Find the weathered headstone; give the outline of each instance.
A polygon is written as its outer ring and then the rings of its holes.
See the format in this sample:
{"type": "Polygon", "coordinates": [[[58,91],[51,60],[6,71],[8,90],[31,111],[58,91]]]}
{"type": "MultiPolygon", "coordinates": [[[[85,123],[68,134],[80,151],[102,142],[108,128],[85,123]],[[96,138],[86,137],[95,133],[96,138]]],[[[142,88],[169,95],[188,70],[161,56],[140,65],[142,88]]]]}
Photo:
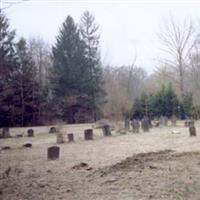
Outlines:
{"type": "Polygon", "coordinates": [[[153,127],[152,122],[150,117],[147,117],[148,125],[149,123],[149,128],[152,128],[153,127]]]}
{"type": "Polygon", "coordinates": [[[189,126],[189,130],[190,136],[196,136],[196,130],[195,126],[191,126],[193,125],[189,126]]]}
{"type": "Polygon", "coordinates": [[[28,137],[34,137],[34,130],[32,129],[28,129],[27,132],[28,137]]]}
{"type": "Polygon", "coordinates": [[[47,150],[47,159],[50,160],[54,160],[59,159],[60,149],[58,146],[51,146],[53,147],[49,147],[47,150]]]}
{"type": "Polygon", "coordinates": [[[163,119],[163,124],[164,126],[168,126],[168,117],[164,116],[163,119]]]}
{"type": "Polygon", "coordinates": [[[74,142],[74,137],[73,133],[69,133],[68,135],[67,133],[68,138],[68,142],[74,142]]]}
{"type": "Polygon", "coordinates": [[[10,134],[9,127],[3,127],[2,130],[1,138],[10,138],[11,137],[10,134]]]}
{"type": "Polygon", "coordinates": [[[133,119],[131,125],[132,125],[132,129],[133,133],[139,133],[140,124],[139,120],[135,119],[133,119]]]}
{"type": "Polygon", "coordinates": [[[105,125],[102,127],[103,135],[106,136],[111,136],[111,127],[109,125],[105,125]]]}
{"type": "Polygon", "coordinates": [[[84,130],[85,141],[86,140],[93,140],[93,129],[88,129],[84,130]]]}
{"type": "Polygon", "coordinates": [[[147,117],[144,117],[141,121],[141,126],[144,132],[148,132],[149,130],[149,121],[147,117]]]}
{"type": "Polygon", "coordinates": [[[65,142],[64,140],[63,133],[57,133],[57,144],[61,144],[65,142]]]}
{"type": "Polygon", "coordinates": [[[188,126],[191,127],[189,126],[194,126],[195,124],[194,120],[190,120],[189,122],[188,120],[188,126]]]}
{"type": "Polygon", "coordinates": [[[159,124],[163,126],[168,126],[168,118],[165,116],[161,116],[159,120],[160,123],[159,124]]]}
{"type": "Polygon", "coordinates": [[[129,118],[125,118],[124,124],[125,130],[129,130],[130,128],[130,122],[129,118]]]}
{"type": "Polygon", "coordinates": [[[23,147],[27,148],[31,148],[32,146],[32,144],[30,143],[27,143],[23,144],[23,147]]]}
{"type": "Polygon", "coordinates": [[[51,127],[49,131],[49,133],[58,133],[59,132],[58,128],[54,127],[51,127]]]}
{"type": "Polygon", "coordinates": [[[171,124],[172,126],[176,126],[177,120],[177,118],[174,114],[171,119],[171,124]]]}

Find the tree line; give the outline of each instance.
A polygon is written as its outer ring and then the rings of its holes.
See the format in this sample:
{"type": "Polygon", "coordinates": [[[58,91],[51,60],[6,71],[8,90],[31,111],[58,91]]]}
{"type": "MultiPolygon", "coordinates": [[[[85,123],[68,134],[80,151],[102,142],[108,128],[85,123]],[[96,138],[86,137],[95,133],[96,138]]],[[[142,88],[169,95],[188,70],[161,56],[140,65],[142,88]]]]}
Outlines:
{"type": "Polygon", "coordinates": [[[167,86],[163,85],[161,89],[154,93],[149,93],[143,92],[140,97],[137,97],[134,102],[135,102],[133,107],[131,111],[131,116],[132,118],[141,119],[145,116],[147,116],[151,118],[158,118],[162,116],[164,116],[170,118],[174,116],[181,119],[187,119],[193,117],[194,117],[194,108],[193,104],[192,95],[190,92],[186,93],[181,97],[183,98],[179,98],[172,86],[172,84],[168,84],[167,86]]]}
{"type": "Polygon", "coordinates": [[[165,53],[163,57],[156,59],[158,60],[156,70],[150,75],[141,67],[137,65],[137,59],[135,56],[133,63],[129,65],[118,66],[114,66],[106,64],[102,61],[100,49],[100,39],[99,26],[91,12],[85,11],[77,24],[71,16],[67,16],[60,28],[53,46],[49,45],[41,37],[33,37],[28,39],[22,38],[17,39],[15,31],[10,29],[9,21],[4,13],[0,9],[0,126],[18,126],[41,125],[53,123],[60,121],[67,123],[72,123],[93,122],[103,117],[106,118],[120,120],[128,116],[137,118],[141,118],[146,115],[152,118],[163,116],[170,117],[174,115],[183,119],[189,117],[199,118],[200,114],[200,106],[199,102],[200,92],[200,88],[199,84],[200,70],[199,60],[200,56],[199,34],[195,31],[191,22],[186,20],[181,24],[177,24],[173,18],[171,17],[168,23],[164,23],[164,26],[159,35],[160,43],[165,53]]]}
{"type": "Polygon", "coordinates": [[[102,69],[99,48],[99,40],[98,25],[96,25],[93,15],[87,11],[81,16],[80,24],[76,24],[71,16],[67,16],[60,29],[55,43],[50,52],[41,39],[31,39],[28,43],[24,38],[16,39],[15,35],[15,31],[10,30],[9,22],[4,13],[0,11],[0,104],[0,126],[23,126],[45,124],[57,119],[70,123],[94,121],[101,116],[101,106],[104,102],[105,93],[103,87],[102,69]]]}

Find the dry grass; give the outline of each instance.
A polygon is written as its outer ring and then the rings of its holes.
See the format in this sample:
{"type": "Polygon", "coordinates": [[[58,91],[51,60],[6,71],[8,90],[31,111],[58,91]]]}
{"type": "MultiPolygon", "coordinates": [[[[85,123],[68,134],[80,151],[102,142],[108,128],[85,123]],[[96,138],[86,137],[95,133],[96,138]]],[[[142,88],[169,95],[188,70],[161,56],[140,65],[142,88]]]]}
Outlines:
{"type": "MultiPolygon", "coordinates": [[[[0,140],[0,146],[11,146],[11,150],[4,151],[0,151],[0,198],[12,200],[23,199],[40,199],[44,200],[63,199],[99,199],[97,200],[122,199],[128,200],[137,199],[199,199],[200,183],[200,145],[200,134],[198,135],[200,128],[199,123],[197,123],[197,137],[189,137],[188,128],[183,127],[183,122],[179,122],[177,127],[170,127],[154,128],[148,133],[133,134],[131,133],[124,135],[114,132],[112,137],[103,137],[102,131],[98,129],[93,130],[95,136],[93,141],[84,141],[83,136],[84,129],[92,127],[92,124],[68,125],[59,126],[64,134],[74,132],[75,138],[75,143],[67,143],[60,145],[61,151],[60,159],[57,161],[47,161],[47,147],[55,145],[56,139],[56,135],[48,134],[49,127],[33,127],[35,134],[34,138],[23,137],[0,140]],[[21,146],[26,142],[31,142],[34,146],[30,149],[25,149],[21,146]],[[87,163],[86,167],[73,168],[73,166],[79,166],[80,163],[87,163]],[[174,152],[169,152],[161,153],[168,148],[174,152]],[[173,130],[181,132],[180,134],[172,134],[173,130]],[[157,154],[147,154],[150,152],[160,152],[157,154]],[[182,152],[196,152],[194,153],[186,153],[182,154],[182,152]],[[8,169],[8,176],[5,174],[8,169]]],[[[25,135],[27,129],[20,128],[10,129],[13,136],[24,132],[25,135]]]]}

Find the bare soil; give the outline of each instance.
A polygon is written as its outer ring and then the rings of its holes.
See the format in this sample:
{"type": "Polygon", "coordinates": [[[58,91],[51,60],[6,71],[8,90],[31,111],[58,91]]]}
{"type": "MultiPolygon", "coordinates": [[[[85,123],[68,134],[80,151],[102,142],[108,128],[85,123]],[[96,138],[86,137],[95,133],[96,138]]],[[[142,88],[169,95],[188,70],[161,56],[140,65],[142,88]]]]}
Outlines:
{"type": "Polygon", "coordinates": [[[63,133],[74,133],[75,137],[75,143],[66,143],[59,145],[61,153],[59,161],[47,161],[47,148],[56,144],[56,135],[48,133],[49,127],[32,127],[35,132],[35,137],[31,138],[26,137],[26,128],[19,128],[11,129],[11,133],[14,138],[0,140],[0,147],[9,146],[12,148],[0,151],[0,199],[5,200],[55,200],[59,199],[66,200],[138,200],[155,199],[160,200],[164,199],[189,200],[200,200],[200,145],[199,122],[196,123],[197,131],[197,137],[189,137],[189,129],[183,126],[183,122],[179,122],[178,127],[163,127],[151,129],[149,133],[134,134],[130,132],[125,135],[121,135],[113,130],[111,137],[103,137],[101,129],[94,129],[94,141],[84,141],[83,134],[84,129],[92,127],[92,124],[68,125],[60,127],[63,133]],[[32,148],[23,148],[22,145],[29,142],[33,144],[32,148]],[[13,136],[24,133],[24,137],[16,138],[13,136]]]}

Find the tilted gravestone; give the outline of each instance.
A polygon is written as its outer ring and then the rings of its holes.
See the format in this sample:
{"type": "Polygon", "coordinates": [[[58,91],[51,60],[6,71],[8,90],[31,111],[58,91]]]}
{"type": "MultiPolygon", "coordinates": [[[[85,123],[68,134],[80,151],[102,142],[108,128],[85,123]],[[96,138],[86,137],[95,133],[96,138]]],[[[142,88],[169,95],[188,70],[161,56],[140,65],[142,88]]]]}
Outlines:
{"type": "Polygon", "coordinates": [[[47,159],[50,160],[54,160],[59,159],[60,149],[58,146],[51,146],[53,147],[49,147],[47,150],[47,159]]]}
{"type": "Polygon", "coordinates": [[[144,132],[148,132],[149,130],[149,121],[147,117],[144,117],[141,121],[141,126],[144,132]]]}
{"type": "Polygon", "coordinates": [[[58,133],[59,132],[58,128],[54,127],[51,127],[49,131],[50,135],[52,133],[58,133]]]}
{"type": "Polygon", "coordinates": [[[196,136],[196,130],[195,126],[189,126],[189,130],[190,136],[196,136]]]}
{"type": "Polygon", "coordinates": [[[139,120],[135,119],[133,119],[131,125],[132,125],[132,129],[133,133],[139,133],[140,124],[139,120]]]}
{"type": "Polygon", "coordinates": [[[69,133],[68,135],[67,133],[68,138],[68,142],[74,142],[74,137],[73,133],[69,133]]]}
{"type": "Polygon", "coordinates": [[[64,138],[63,133],[57,133],[57,144],[61,144],[65,142],[64,138]]]}
{"type": "Polygon", "coordinates": [[[34,137],[34,130],[32,129],[28,129],[27,132],[28,137],[34,137]]]}
{"type": "Polygon", "coordinates": [[[85,131],[84,129],[84,134],[85,140],[93,140],[93,129],[86,129],[85,131]]]}
{"type": "Polygon", "coordinates": [[[111,127],[109,125],[105,125],[102,127],[103,135],[106,136],[111,136],[111,127]]]}

